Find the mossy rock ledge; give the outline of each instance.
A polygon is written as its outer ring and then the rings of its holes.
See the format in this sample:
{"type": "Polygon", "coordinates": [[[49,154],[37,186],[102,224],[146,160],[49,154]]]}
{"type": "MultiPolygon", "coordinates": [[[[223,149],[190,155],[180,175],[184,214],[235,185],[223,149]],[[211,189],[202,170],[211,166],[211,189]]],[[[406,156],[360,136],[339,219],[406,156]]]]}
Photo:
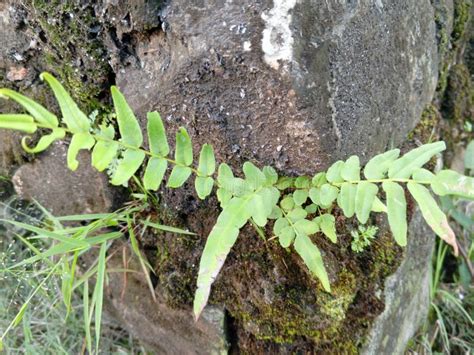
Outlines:
{"type": "MultiPolygon", "coordinates": [[[[415,130],[428,104],[437,113],[443,96],[464,106],[448,110],[457,119],[466,115],[467,95],[459,99],[439,91],[455,86],[466,70],[450,51],[461,49],[467,2],[396,0],[359,1],[317,0],[248,0],[234,1],[168,0],[78,1],[8,0],[0,5],[0,38],[7,39],[0,49],[0,85],[18,89],[55,108],[53,99],[38,78],[39,71],[48,70],[60,77],[84,109],[107,113],[111,102],[106,88],[115,83],[122,90],[145,128],[145,112],[158,109],[170,134],[180,125],[186,126],[194,142],[195,159],[202,143],[212,143],[219,161],[229,163],[238,175],[245,160],[274,166],[282,175],[312,174],[356,153],[364,164],[372,156],[394,146],[408,147],[408,133],[412,142],[425,137],[424,123],[431,129],[440,118],[425,120],[415,130]],[[445,82],[438,84],[438,73],[445,82]]],[[[149,211],[164,223],[193,230],[197,236],[148,233],[139,242],[157,274],[153,278],[157,302],[153,301],[142,274],[130,273],[125,286],[122,274],[112,273],[106,289],[106,310],[154,353],[186,354],[233,353],[329,353],[401,354],[426,315],[428,304],[428,277],[434,240],[413,204],[409,204],[409,244],[403,250],[395,244],[383,216],[375,215],[369,222],[380,227],[375,242],[360,255],[350,251],[350,231],[357,228],[356,219],[345,219],[336,208],[338,243],[333,244],[318,234],[312,238],[321,250],[332,286],[332,294],[326,293],[294,253],[281,248],[276,240],[263,242],[249,225],[243,229],[212,289],[210,303],[197,323],[193,320],[191,308],[200,256],[219,209],[215,196],[204,202],[196,198],[191,181],[179,190],[159,190],[160,207],[149,211]]],[[[0,173],[11,176],[19,195],[36,199],[59,215],[111,209],[130,197],[126,189],[112,189],[103,177],[90,170],[87,154],[81,155],[81,167],[74,173],[65,169],[64,145],[59,144],[33,159],[19,152],[18,137],[0,133],[0,173]],[[55,182],[45,189],[46,180],[55,182]]],[[[126,240],[113,245],[120,253],[110,259],[110,265],[122,266],[122,249],[131,254],[126,240]]],[[[2,113],[16,108],[0,102],[2,113]]],[[[132,259],[128,267],[140,269],[132,259]]],[[[271,224],[265,232],[271,237],[271,224]]]]}

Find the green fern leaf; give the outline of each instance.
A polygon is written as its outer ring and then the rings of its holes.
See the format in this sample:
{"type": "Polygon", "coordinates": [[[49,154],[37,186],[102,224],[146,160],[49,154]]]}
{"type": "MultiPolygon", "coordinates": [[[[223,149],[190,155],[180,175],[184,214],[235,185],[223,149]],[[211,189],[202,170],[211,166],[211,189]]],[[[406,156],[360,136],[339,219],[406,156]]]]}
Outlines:
{"type": "Polygon", "coordinates": [[[65,130],[61,128],[54,128],[50,134],[42,136],[35,147],[31,148],[26,144],[29,138],[28,136],[23,137],[21,143],[24,150],[29,153],[38,153],[43,151],[48,148],[51,144],[57,140],[63,139],[66,134],[65,130]]]}
{"type": "Polygon", "coordinates": [[[312,186],[316,187],[320,187],[324,184],[327,183],[326,173],[322,172],[318,172],[312,179],[312,186]]]}
{"type": "Polygon", "coordinates": [[[250,162],[245,162],[243,166],[243,170],[245,177],[246,182],[250,185],[253,190],[257,189],[263,186],[266,182],[266,177],[264,173],[252,163],[250,162]]]}
{"type": "Polygon", "coordinates": [[[122,93],[118,89],[117,87],[113,86],[111,88],[112,97],[117,116],[117,120],[121,137],[122,142],[128,145],[133,147],[138,148],[142,145],[143,141],[143,136],[138,122],[133,112],[122,93]]]}
{"type": "Polygon", "coordinates": [[[386,194],[387,202],[387,212],[389,224],[395,240],[400,246],[406,246],[407,242],[407,227],[406,202],[404,189],[397,183],[387,181],[382,184],[384,190],[386,194]]]}
{"type": "Polygon", "coordinates": [[[287,218],[293,222],[294,223],[295,223],[300,220],[306,218],[308,214],[305,210],[300,207],[296,207],[296,208],[292,210],[287,214],[287,218]]]}
{"type": "Polygon", "coordinates": [[[188,179],[192,172],[191,168],[182,166],[176,165],[172,170],[168,180],[167,186],[171,188],[178,188],[182,186],[186,181],[188,179]]]}
{"type": "Polygon", "coordinates": [[[251,204],[252,212],[251,211],[252,217],[257,225],[261,227],[265,226],[268,218],[271,214],[278,201],[280,195],[279,194],[278,190],[272,187],[264,188],[255,194],[251,204]]]}
{"type": "Polygon", "coordinates": [[[312,214],[317,212],[318,207],[315,203],[311,204],[305,207],[305,210],[308,214],[312,214]]]}
{"type": "Polygon", "coordinates": [[[253,189],[250,183],[240,178],[235,178],[230,167],[226,163],[221,163],[218,170],[218,177],[217,179],[220,186],[224,189],[228,191],[233,195],[238,196],[243,196],[253,191],[253,189]]]}
{"type": "Polygon", "coordinates": [[[205,306],[208,300],[211,286],[223,265],[226,258],[230,250],[235,243],[239,233],[239,229],[246,224],[250,217],[250,211],[249,204],[253,197],[251,195],[244,198],[234,197],[229,202],[218,217],[216,224],[213,228],[207,240],[200,262],[197,283],[197,288],[194,300],[194,314],[196,319],[198,318],[205,306]]]}
{"type": "Polygon", "coordinates": [[[327,214],[323,214],[317,218],[317,221],[321,230],[325,236],[329,238],[331,242],[335,243],[337,242],[337,238],[335,222],[335,218],[333,215],[326,213],[327,214]]]}
{"type": "Polygon", "coordinates": [[[201,149],[199,160],[198,171],[201,176],[210,176],[214,174],[215,170],[215,157],[214,152],[212,146],[208,144],[204,144],[201,149]]]}
{"type": "Polygon", "coordinates": [[[418,204],[425,220],[434,232],[442,239],[453,247],[455,255],[458,256],[458,248],[455,235],[448,223],[446,216],[439,207],[427,188],[419,184],[410,181],[407,185],[408,189],[418,204]]]}
{"type": "Polygon", "coordinates": [[[339,192],[338,188],[332,185],[329,184],[325,184],[321,186],[320,193],[320,198],[321,206],[324,207],[329,207],[337,197],[339,192]]]}
{"type": "Polygon", "coordinates": [[[282,230],[290,225],[287,219],[283,217],[281,217],[276,220],[273,227],[273,231],[276,236],[280,236],[282,230]]]}
{"type": "Polygon", "coordinates": [[[168,166],[168,162],[166,159],[153,157],[149,159],[144,175],[143,179],[144,189],[149,190],[156,191],[160,186],[167,168],[168,166]]]}
{"type": "Polygon", "coordinates": [[[293,194],[294,203],[299,206],[300,206],[306,202],[309,195],[308,190],[295,190],[293,194]]]}
{"type": "Polygon", "coordinates": [[[376,196],[372,205],[371,211],[374,212],[379,212],[377,213],[385,212],[385,213],[387,212],[387,208],[377,196],[376,196]]]}
{"type": "Polygon", "coordinates": [[[216,194],[221,207],[222,208],[224,208],[232,198],[232,194],[230,191],[226,190],[223,188],[218,188],[216,194]]]}
{"type": "Polygon", "coordinates": [[[277,182],[275,186],[280,190],[284,190],[291,187],[292,186],[294,182],[294,178],[286,177],[280,177],[277,182]]]}
{"type": "Polygon", "coordinates": [[[357,218],[361,224],[365,224],[369,217],[371,210],[372,205],[378,191],[378,187],[374,184],[366,181],[361,181],[357,186],[356,196],[355,201],[355,211],[357,218]]]}
{"type": "Polygon", "coordinates": [[[229,179],[225,180],[225,183],[221,184],[221,186],[232,193],[232,195],[236,196],[241,197],[245,195],[254,191],[254,189],[252,185],[246,180],[244,180],[240,178],[231,178],[233,179],[229,179]]]}
{"type": "Polygon", "coordinates": [[[113,126],[102,126],[97,136],[98,136],[98,140],[93,149],[91,161],[93,166],[100,172],[106,169],[110,164],[116,156],[119,148],[119,143],[113,140],[115,135],[115,131],[113,126]]]}
{"type": "Polygon", "coordinates": [[[360,179],[360,164],[359,157],[354,155],[353,155],[346,161],[341,169],[340,173],[342,178],[347,181],[359,181],[360,179]]]}
{"type": "Polygon", "coordinates": [[[205,198],[211,194],[213,186],[214,186],[214,182],[213,178],[209,177],[196,176],[195,179],[195,189],[197,193],[199,198],[204,200],[205,198]]]}
{"type": "Polygon", "coordinates": [[[418,182],[422,182],[424,183],[431,182],[435,176],[435,175],[428,170],[423,168],[419,168],[414,171],[412,175],[412,179],[418,182]]]}
{"type": "MultiPolygon", "coordinates": [[[[90,128],[90,123],[87,117],[79,108],[64,88],[51,74],[47,73],[42,73],[40,76],[41,79],[46,81],[52,90],[56,98],[61,110],[62,115],[62,119],[66,124],[71,131],[75,133],[82,132],[88,132],[90,128]]],[[[53,119],[50,115],[48,119],[53,119]]]]}
{"type": "Polygon", "coordinates": [[[345,182],[341,185],[341,189],[339,194],[337,198],[337,202],[338,206],[342,209],[345,217],[350,219],[354,215],[355,211],[355,201],[357,189],[357,185],[345,182]]]}
{"type": "Polygon", "coordinates": [[[309,177],[305,176],[300,176],[298,177],[297,177],[294,183],[294,186],[298,189],[305,189],[310,187],[311,185],[311,180],[309,177]]]}
{"type": "Polygon", "coordinates": [[[116,185],[122,185],[126,183],[135,173],[140,167],[145,157],[145,153],[140,150],[136,150],[128,149],[123,152],[122,159],[118,163],[118,165],[113,175],[111,180],[111,184],[116,185]]]}
{"type": "Polygon", "coordinates": [[[329,280],[321,255],[319,249],[313,244],[311,240],[307,235],[301,234],[297,234],[294,244],[294,247],[297,253],[300,255],[312,274],[318,278],[321,282],[323,287],[327,292],[331,292],[329,280]]]}
{"type": "Polygon", "coordinates": [[[230,167],[225,163],[221,163],[219,166],[218,171],[218,175],[217,179],[220,185],[221,185],[225,184],[228,179],[230,179],[234,178],[234,175],[230,167]]]}
{"type": "Polygon", "coordinates": [[[311,221],[306,219],[302,219],[300,220],[299,220],[294,223],[294,227],[297,233],[298,234],[311,235],[317,233],[320,229],[318,223],[315,221],[311,221]]]}
{"type": "Polygon", "coordinates": [[[341,171],[344,166],[344,162],[339,160],[340,161],[337,161],[333,164],[331,166],[327,171],[326,174],[326,180],[332,183],[339,183],[344,181],[344,180],[341,175],[341,171]]]}
{"type": "Polygon", "coordinates": [[[148,139],[150,147],[150,151],[152,154],[159,155],[165,158],[169,153],[170,149],[168,143],[165,129],[161,117],[157,111],[147,113],[147,127],[148,139]]]}
{"type": "Polygon", "coordinates": [[[0,128],[18,130],[28,133],[33,133],[37,130],[37,126],[34,122],[34,120],[32,116],[21,114],[0,114],[0,128]]]}
{"type": "Polygon", "coordinates": [[[184,127],[180,127],[176,134],[176,142],[175,159],[178,164],[186,166],[190,166],[193,161],[193,152],[192,145],[190,137],[188,133],[184,127]]]}
{"type": "Polygon", "coordinates": [[[252,217],[256,224],[261,227],[265,226],[267,222],[267,218],[268,214],[266,213],[265,202],[262,195],[260,194],[256,194],[253,199],[252,202],[252,217]]]}
{"type": "Polygon", "coordinates": [[[88,133],[84,132],[80,132],[73,135],[68,149],[67,156],[67,164],[70,170],[75,171],[78,167],[79,163],[76,158],[80,150],[84,149],[89,150],[93,147],[95,143],[95,139],[88,133]]]}
{"type": "Polygon", "coordinates": [[[288,211],[292,210],[294,208],[295,204],[294,200],[292,195],[287,195],[281,200],[280,205],[283,210],[288,211]]]}
{"type": "Polygon", "coordinates": [[[280,245],[284,248],[288,248],[294,241],[296,235],[295,232],[294,228],[292,226],[288,226],[288,227],[283,228],[279,236],[279,241],[280,245]]]}
{"type": "Polygon", "coordinates": [[[0,95],[11,99],[15,101],[19,104],[33,116],[35,120],[39,123],[48,127],[52,129],[58,127],[59,124],[56,116],[41,105],[33,100],[10,89],[0,89],[0,95]]]}
{"type": "Polygon", "coordinates": [[[268,217],[270,219],[277,219],[281,218],[283,214],[282,215],[282,210],[276,204],[274,207],[273,205],[272,211],[268,217]]]}
{"type": "Polygon", "coordinates": [[[264,166],[264,167],[262,170],[266,178],[266,182],[265,185],[270,186],[272,186],[276,184],[278,180],[278,175],[276,171],[273,167],[268,166],[264,166]]]}
{"type": "Polygon", "coordinates": [[[462,175],[452,170],[442,170],[433,178],[431,183],[431,187],[434,193],[440,196],[451,195],[460,197],[464,199],[474,200],[474,178],[462,175]]]}
{"type": "Polygon", "coordinates": [[[309,197],[313,203],[319,206],[321,206],[320,193],[320,188],[318,188],[312,187],[309,191],[309,197]]]}
{"type": "Polygon", "coordinates": [[[389,168],[394,161],[399,157],[400,151],[399,149],[394,149],[378,155],[369,160],[364,169],[364,176],[368,179],[383,179],[389,168]]]}
{"type": "Polygon", "coordinates": [[[418,168],[420,168],[430,160],[433,156],[442,151],[446,149],[445,142],[439,142],[428,144],[423,145],[409,152],[400,158],[394,161],[390,166],[388,176],[393,179],[409,178],[414,171],[418,168]]]}

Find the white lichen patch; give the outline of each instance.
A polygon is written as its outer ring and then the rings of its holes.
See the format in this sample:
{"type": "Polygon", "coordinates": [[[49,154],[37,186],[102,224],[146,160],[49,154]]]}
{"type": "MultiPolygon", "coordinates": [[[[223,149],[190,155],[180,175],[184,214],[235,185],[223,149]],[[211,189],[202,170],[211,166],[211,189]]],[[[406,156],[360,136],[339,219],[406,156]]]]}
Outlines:
{"type": "Polygon", "coordinates": [[[243,44],[243,50],[246,51],[250,51],[251,49],[251,42],[249,41],[245,41],[243,44]]]}
{"type": "Polygon", "coordinates": [[[297,0],[273,0],[273,7],[270,11],[262,13],[262,18],[266,24],[262,34],[262,49],[264,53],[264,61],[273,68],[278,69],[280,64],[279,61],[285,61],[290,62],[293,57],[293,43],[294,41],[290,26],[292,18],[291,11],[296,4],[297,0]]]}

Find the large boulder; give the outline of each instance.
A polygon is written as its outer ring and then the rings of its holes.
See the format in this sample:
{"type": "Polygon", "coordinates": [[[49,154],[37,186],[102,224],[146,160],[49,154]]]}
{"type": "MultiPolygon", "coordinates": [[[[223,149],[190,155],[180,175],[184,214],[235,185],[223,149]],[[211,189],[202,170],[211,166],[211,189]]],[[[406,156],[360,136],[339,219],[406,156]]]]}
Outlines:
{"type": "Polygon", "coordinates": [[[389,147],[398,145],[417,123],[426,104],[430,102],[436,86],[438,60],[433,8],[428,1],[384,1],[362,2],[318,1],[188,1],[175,0],[162,8],[162,28],[145,33],[131,31],[124,39],[133,45],[134,61],[117,58],[122,52],[112,51],[116,81],[141,117],[148,110],[159,110],[171,124],[185,124],[199,142],[211,141],[221,156],[234,160],[250,159],[271,164],[286,172],[311,173],[340,158],[356,153],[364,159],[389,147]]]}
{"type": "MultiPolygon", "coordinates": [[[[438,66],[445,67],[446,43],[440,40],[439,19],[444,18],[448,35],[459,27],[451,1],[434,1],[437,13],[429,0],[411,1],[268,0],[250,1],[188,0],[64,1],[58,6],[43,2],[9,0],[8,5],[0,5],[0,38],[7,38],[7,45],[0,49],[0,69],[2,84],[21,89],[46,102],[50,102],[36,76],[46,68],[59,76],[84,108],[93,109],[109,102],[104,88],[116,82],[145,126],[145,112],[158,109],[170,133],[179,125],[185,125],[197,146],[208,141],[214,145],[218,159],[239,168],[244,160],[273,165],[283,174],[312,174],[337,160],[356,153],[363,161],[388,148],[400,145],[422,116],[423,109],[432,99],[437,84],[438,66]]],[[[378,242],[361,256],[350,252],[351,232],[358,223],[338,216],[338,245],[316,239],[323,255],[335,293],[326,295],[293,253],[288,253],[275,244],[262,242],[251,228],[245,228],[214,286],[210,307],[199,324],[192,320],[190,306],[195,288],[196,270],[205,240],[219,212],[215,198],[199,203],[190,183],[180,190],[160,192],[163,223],[187,227],[197,233],[196,237],[177,237],[171,234],[148,233],[140,243],[156,272],[155,289],[158,304],[154,303],[141,276],[131,276],[125,293],[117,274],[107,289],[108,310],[151,349],[160,353],[221,352],[229,347],[246,352],[326,351],[355,352],[363,348],[366,353],[402,352],[406,342],[425,316],[427,304],[426,284],[433,239],[417,212],[410,208],[411,227],[409,247],[404,252],[395,246],[383,217],[370,220],[380,227],[378,242]]],[[[112,207],[115,194],[109,189],[105,178],[90,169],[87,154],[81,154],[81,172],[72,173],[66,170],[64,159],[66,144],[59,144],[15,172],[13,180],[21,196],[38,199],[57,214],[105,211],[112,207]]],[[[17,137],[0,140],[0,168],[11,174],[11,164],[21,164],[17,137]]]]}

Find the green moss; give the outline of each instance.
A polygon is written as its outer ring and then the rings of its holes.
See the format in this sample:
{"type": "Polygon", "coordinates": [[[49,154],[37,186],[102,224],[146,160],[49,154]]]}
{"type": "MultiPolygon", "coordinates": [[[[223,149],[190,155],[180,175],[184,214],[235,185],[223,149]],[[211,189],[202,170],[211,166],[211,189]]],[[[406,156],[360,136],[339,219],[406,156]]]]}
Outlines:
{"type": "Polygon", "coordinates": [[[396,243],[393,237],[390,233],[388,233],[378,238],[378,242],[374,244],[373,253],[374,257],[374,261],[373,266],[371,272],[372,278],[378,277],[382,279],[392,274],[393,272],[398,266],[400,262],[400,255],[402,250],[396,243]]]}
{"type": "Polygon", "coordinates": [[[453,29],[449,35],[447,27],[449,13],[446,5],[442,0],[435,8],[435,21],[437,33],[439,60],[439,71],[437,91],[438,95],[442,96],[446,89],[448,84],[448,78],[450,69],[456,58],[458,52],[460,51],[465,40],[465,34],[470,15],[470,11],[472,4],[470,0],[454,0],[454,8],[453,29]]]}
{"type": "Polygon", "coordinates": [[[32,25],[34,31],[42,32],[41,36],[45,41],[44,47],[45,51],[45,69],[52,72],[58,76],[76,101],[86,110],[90,112],[96,109],[102,110],[104,105],[100,103],[98,99],[108,80],[111,69],[108,63],[108,57],[106,49],[97,34],[100,25],[95,17],[93,5],[84,6],[73,0],[66,0],[62,1],[56,0],[51,1],[41,0],[28,0],[27,5],[38,23],[32,25]]]}
{"type": "Polygon", "coordinates": [[[437,87],[437,91],[444,92],[447,83],[448,67],[448,63],[449,61],[445,59],[449,53],[450,40],[446,26],[446,7],[441,9],[437,9],[435,13],[435,22],[437,31],[438,53],[440,59],[439,64],[440,65],[438,83],[437,87]]]}
{"type": "Polygon", "coordinates": [[[355,296],[356,284],[356,280],[354,275],[346,270],[344,270],[338,275],[339,279],[338,283],[332,286],[332,294],[325,293],[321,293],[317,299],[317,303],[320,307],[320,311],[336,326],[345,319],[349,305],[351,304],[355,296]]]}
{"type": "Polygon", "coordinates": [[[465,32],[467,22],[470,16],[470,11],[472,4],[470,0],[454,0],[454,22],[453,27],[452,38],[454,45],[457,45],[459,40],[461,40],[465,32]]]}
{"type": "Polygon", "coordinates": [[[415,128],[409,133],[408,138],[410,140],[416,139],[421,142],[425,143],[430,141],[434,139],[433,134],[437,126],[440,119],[440,114],[438,110],[435,105],[429,103],[422,113],[421,119],[415,128]]]}
{"type": "Polygon", "coordinates": [[[444,118],[463,123],[466,120],[471,118],[472,114],[470,110],[473,104],[473,89],[471,84],[470,73],[467,67],[463,64],[458,64],[453,66],[449,73],[447,88],[443,100],[441,107],[441,111],[443,114],[444,118]]]}
{"type": "MultiPolygon", "coordinates": [[[[378,282],[396,269],[396,265],[398,249],[390,250],[393,246],[392,242],[387,243],[378,243],[380,250],[376,250],[376,263],[371,264],[372,271],[369,278],[365,276],[359,271],[342,269],[336,274],[337,281],[331,285],[332,289],[331,294],[322,291],[319,286],[312,288],[302,280],[298,283],[286,284],[276,284],[273,289],[274,295],[273,302],[263,301],[250,308],[245,303],[235,299],[226,305],[233,317],[237,319],[257,339],[282,344],[293,344],[303,339],[313,344],[314,349],[323,349],[328,346],[334,351],[345,353],[357,353],[358,346],[363,336],[366,325],[370,324],[373,314],[366,318],[362,313],[347,318],[351,315],[349,308],[356,303],[355,298],[361,290],[371,290],[370,285],[378,282]]],[[[361,299],[366,299],[362,294],[361,299]]]]}

